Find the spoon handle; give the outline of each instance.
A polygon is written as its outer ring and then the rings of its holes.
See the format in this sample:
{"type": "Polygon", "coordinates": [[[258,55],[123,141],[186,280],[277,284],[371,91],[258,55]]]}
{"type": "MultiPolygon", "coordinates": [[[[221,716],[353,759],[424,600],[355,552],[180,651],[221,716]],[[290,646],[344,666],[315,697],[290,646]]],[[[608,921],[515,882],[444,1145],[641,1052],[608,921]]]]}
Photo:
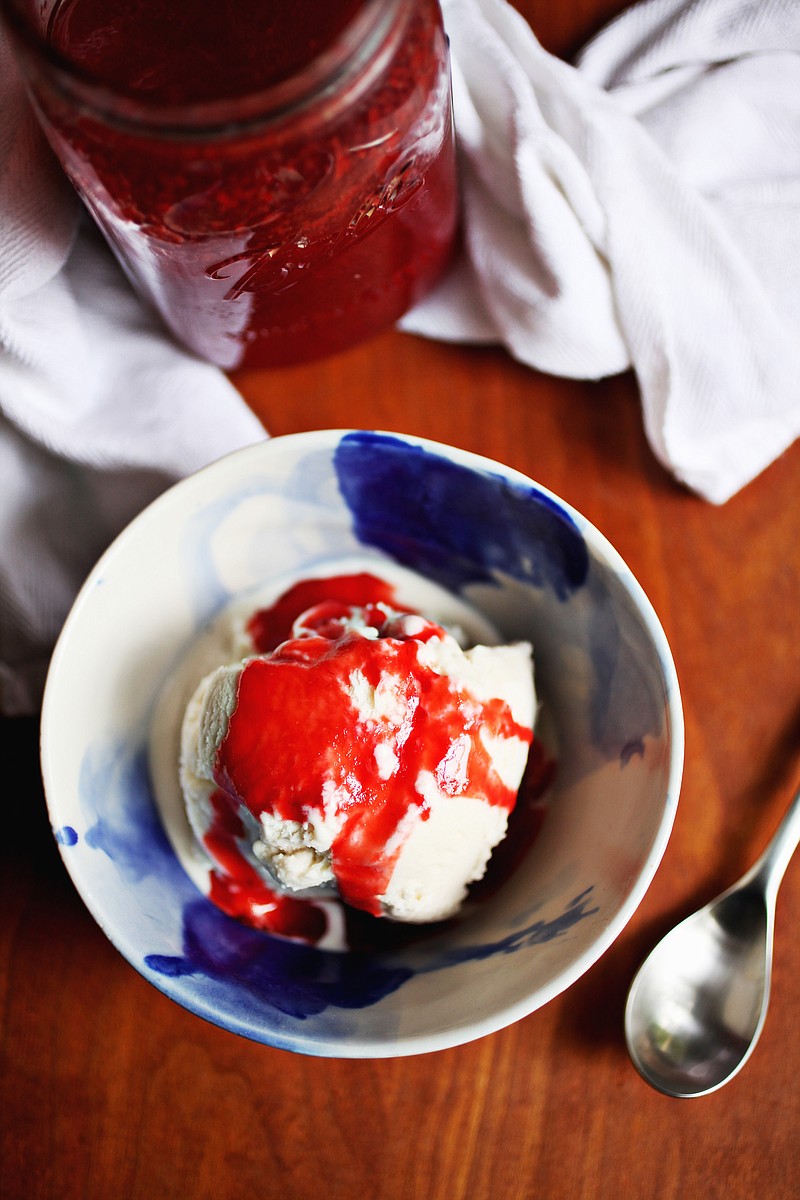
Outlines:
{"type": "Polygon", "coordinates": [[[747,874],[746,879],[750,881],[759,881],[769,899],[774,901],[780,884],[789,862],[800,841],[800,790],[798,790],[772,839],[761,856],[747,874]]]}

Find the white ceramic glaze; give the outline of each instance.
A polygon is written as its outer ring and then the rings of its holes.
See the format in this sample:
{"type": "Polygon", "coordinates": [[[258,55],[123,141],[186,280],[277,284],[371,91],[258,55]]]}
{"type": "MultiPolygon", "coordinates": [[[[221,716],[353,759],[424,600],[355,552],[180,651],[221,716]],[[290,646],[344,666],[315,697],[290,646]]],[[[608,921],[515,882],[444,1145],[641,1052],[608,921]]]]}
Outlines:
{"type": "Polygon", "coordinates": [[[419,439],[365,431],[323,431],[277,438],[228,456],[173,487],[133,521],[97,564],[75,602],[52,658],[42,717],[42,767],[52,827],[78,892],[115,946],[146,978],[185,1008],[229,1030],[264,1043],[305,1053],[341,1057],[380,1057],[433,1051],[487,1034],[534,1011],[579,978],[613,942],[637,908],[663,855],[675,814],[683,762],[683,721],[677,680],[665,635],[641,587],[604,537],[568,505],[520,474],[475,455],[419,439]],[[186,664],[223,608],[257,589],[275,594],[296,579],[346,568],[356,560],[375,572],[427,580],[442,594],[476,609],[507,640],[523,637],[533,641],[543,736],[558,763],[543,827],[522,861],[491,897],[469,905],[458,920],[407,941],[391,939],[365,953],[349,954],[298,944],[244,927],[221,913],[203,895],[203,863],[193,875],[176,853],[155,803],[168,783],[186,664]]]}

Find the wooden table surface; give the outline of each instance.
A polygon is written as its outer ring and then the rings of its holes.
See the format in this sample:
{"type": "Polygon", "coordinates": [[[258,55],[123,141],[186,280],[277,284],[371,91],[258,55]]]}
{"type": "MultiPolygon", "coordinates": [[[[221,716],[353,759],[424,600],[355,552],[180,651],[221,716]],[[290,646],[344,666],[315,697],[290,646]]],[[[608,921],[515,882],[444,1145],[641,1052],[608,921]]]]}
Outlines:
{"type": "MultiPolygon", "coordinates": [[[[258,1046],[212,1026],[163,997],[125,962],[90,917],[65,872],[49,831],[38,771],[35,719],[0,722],[4,763],[23,759],[22,782],[6,782],[0,880],[2,1059],[0,1082],[0,1197],[4,1200],[228,1200],[340,1200],[530,1200],[713,1198],[771,1200],[800,1196],[800,943],[792,924],[800,912],[800,860],[790,865],[778,901],[772,1004],[761,1042],[744,1070],[722,1091],[694,1101],[672,1101],[647,1088],[626,1057],[622,1021],[626,992],[637,965],[662,932],[735,879],[766,844],[800,776],[800,576],[799,443],[724,507],[713,507],[680,488],[654,460],[644,436],[636,384],[630,374],[592,385],[546,377],[515,364],[502,350],[453,347],[391,332],[355,350],[313,366],[237,375],[233,379],[273,435],[324,427],[379,428],[422,435],[488,455],[528,474],[582,511],[617,547],[649,594],[673,648],[685,706],[687,745],[684,785],[672,837],[649,893],[615,944],[569,991],[514,1026],[463,1047],[399,1060],[320,1060],[258,1046]]],[[[546,48],[567,56],[622,3],[618,0],[518,1],[546,48]]]]}

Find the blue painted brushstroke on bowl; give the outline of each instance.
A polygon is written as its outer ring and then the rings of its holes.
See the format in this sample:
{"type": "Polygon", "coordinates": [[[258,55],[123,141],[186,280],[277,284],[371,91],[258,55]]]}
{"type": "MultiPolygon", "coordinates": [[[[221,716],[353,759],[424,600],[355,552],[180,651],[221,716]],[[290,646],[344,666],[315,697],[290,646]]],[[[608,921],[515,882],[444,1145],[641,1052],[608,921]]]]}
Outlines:
{"type": "Polygon", "coordinates": [[[340,953],[321,950],[257,931],[224,917],[206,900],[199,898],[184,908],[183,954],[179,955],[147,955],[144,965],[166,979],[197,975],[231,986],[233,1001],[242,989],[262,1004],[300,1021],[318,1015],[331,1007],[350,1010],[370,1007],[401,987],[416,974],[425,974],[546,943],[564,935],[580,921],[600,911],[597,906],[589,907],[590,887],[569,902],[563,913],[549,920],[539,920],[496,941],[465,946],[438,953],[431,960],[415,966],[373,953],[340,953]]]}
{"type": "Polygon", "coordinates": [[[591,885],[568,903],[562,913],[549,920],[539,920],[520,930],[514,931],[502,939],[482,945],[474,945],[445,952],[437,962],[429,969],[436,970],[459,963],[484,959],[500,954],[509,954],[526,947],[544,944],[564,935],[582,920],[599,912],[599,906],[589,907],[589,899],[594,889],[591,885]]]}
{"type": "Polygon", "coordinates": [[[87,822],[84,839],[86,845],[106,855],[113,862],[125,884],[138,884],[150,877],[169,877],[171,886],[188,880],[178,863],[151,798],[147,756],[143,745],[131,744],[124,740],[109,740],[90,745],[83,757],[79,784],[82,810],[87,822]]]}
{"type": "Polygon", "coordinates": [[[344,434],[335,451],[334,466],[342,495],[352,515],[355,533],[362,543],[381,549],[397,561],[457,592],[470,583],[491,582],[498,572],[535,586],[549,588],[563,601],[586,582],[589,563],[588,552],[580,530],[565,511],[536,486],[513,483],[501,475],[464,466],[428,449],[391,436],[368,432],[344,434]]]}
{"type": "Polygon", "coordinates": [[[565,507],[532,483],[513,482],[501,474],[460,464],[430,449],[387,434],[358,431],[343,435],[334,453],[334,469],[358,539],[453,591],[461,592],[471,584],[497,583],[505,576],[546,594],[561,608],[574,605],[567,627],[574,644],[591,662],[590,730],[593,746],[609,761],[629,762],[631,744],[662,733],[666,701],[660,691],[661,667],[650,646],[650,636],[614,568],[591,557],[584,535],[565,507]]]}
{"type": "Polygon", "coordinates": [[[183,954],[178,956],[150,954],[145,959],[145,966],[168,979],[197,974],[230,986],[233,1005],[241,989],[258,1000],[262,1005],[299,1020],[319,1015],[330,1007],[356,1009],[369,1007],[403,985],[415,973],[405,966],[392,966],[366,955],[327,952],[254,930],[225,917],[207,900],[200,898],[184,907],[183,954]]]}

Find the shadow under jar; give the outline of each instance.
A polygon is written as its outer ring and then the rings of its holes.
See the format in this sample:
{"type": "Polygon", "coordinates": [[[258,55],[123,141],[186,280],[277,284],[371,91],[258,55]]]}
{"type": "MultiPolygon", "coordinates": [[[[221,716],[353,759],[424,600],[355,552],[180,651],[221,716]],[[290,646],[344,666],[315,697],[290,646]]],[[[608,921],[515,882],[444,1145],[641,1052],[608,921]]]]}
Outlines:
{"type": "Polygon", "coordinates": [[[41,124],[61,163],[140,294],[152,303],[177,338],[197,354],[227,369],[287,364],[335,353],[392,325],[434,285],[449,262],[456,238],[458,207],[447,43],[437,0],[223,0],[200,6],[166,0],[79,0],[4,0],[3,8],[41,124]]]}

